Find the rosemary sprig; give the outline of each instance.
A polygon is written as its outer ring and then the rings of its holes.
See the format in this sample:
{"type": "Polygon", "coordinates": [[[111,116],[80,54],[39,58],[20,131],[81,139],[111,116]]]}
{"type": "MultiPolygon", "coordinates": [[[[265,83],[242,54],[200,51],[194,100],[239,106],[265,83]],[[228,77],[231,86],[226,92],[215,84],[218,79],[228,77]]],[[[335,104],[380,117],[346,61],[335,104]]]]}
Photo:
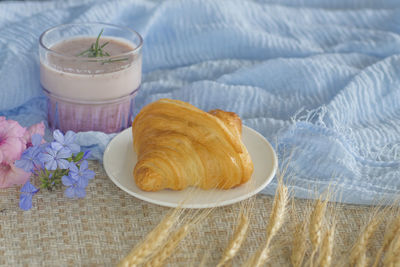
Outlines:
{"type": "MultiPolygon", "coordinates": [[[[77,55],[79,57],[81,56],[85,56],[91,58],[107,57],[111,56],[108,52],[104,51],[103,50],[104,47],[109,44],[109,41],[106,42],[100,45],[100,38],[103,33],[104,29],[102,29],[97,37],[96,42],[91,44],[90,48],[82,52],[77,55]]],[[[103,63],[101,64],[123,61],[128,60],[128,58],[122,58],[118,59],[111,59],[100,61],[103,63]]]]}
{"type": "Polygon", "coordinates": [[[97,37],[97,38],[95,43],[92,43],[90,48],[78,54],[78,56],[97,57],[110,56],[108,52],[103,51],[103,48],[110,42],[107,42],[101,45],[99,45],[100,41],[100,38],[104,30],[103,28],[97,37]]]}
{"type": "Polygon", "coordinates": [[[102,61],[102,65],[107,64],[105,63],[110,63],[124,61],[128,60],[128,58],[122,58],[120,59],[112,59],[104,60],[102,61]]]}

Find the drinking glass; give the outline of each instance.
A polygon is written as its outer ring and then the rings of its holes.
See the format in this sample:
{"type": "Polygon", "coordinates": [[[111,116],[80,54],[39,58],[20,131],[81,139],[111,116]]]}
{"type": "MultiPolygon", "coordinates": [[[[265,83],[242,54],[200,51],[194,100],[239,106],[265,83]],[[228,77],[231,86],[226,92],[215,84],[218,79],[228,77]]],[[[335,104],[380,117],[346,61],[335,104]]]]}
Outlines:
{"type": "Polygon", "coordinates": [[[44,92],[47,97],[48,109],[48,122],[51,129],[59,129],[63,132],[70,130],[77,132],[82,131],[101,131],[107,133],[116,133],[130,126],[133,119],[134,98],[140,88],[142,67],[142,56],[141,52],[143,40],[139,33],[128,28],[104,23],[78,23],[60,25],[49,29],[42,33],[39,40],[40,72],[40,81],[44,92]],[[90,48],[90,44],[96,45],[96,40],[99,36],[98,46],[105,50],[110,47],[110,42],[119,43],[126,51],[108,56],[105,51],[101,58],[84,51],[90,48]],[[84,38],[89,45],[83,45],[84,38]],[[78,49],[81,53],[71,52],[78,49]],[[64,47],[58,50],[54,47],[64,47]],[[72,45],[72,40],[77,41],[72,45]]]}

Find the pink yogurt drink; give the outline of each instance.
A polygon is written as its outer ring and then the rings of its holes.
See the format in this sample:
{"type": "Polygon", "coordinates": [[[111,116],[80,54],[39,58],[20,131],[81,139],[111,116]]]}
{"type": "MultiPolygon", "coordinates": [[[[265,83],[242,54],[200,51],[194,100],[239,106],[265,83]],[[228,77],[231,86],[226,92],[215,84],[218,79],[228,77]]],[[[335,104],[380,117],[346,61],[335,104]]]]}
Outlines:
{"type": "Polygon", "coordinates": [[[134,98],[140,86],[141,80],[141,70],[142,62],[141,49],[143,41],[138,33],[127,28],[107,24],[95,23],[83,23],[81,24],[66,24],[49,29],[41,35],[39,48],[40,62],[40,79],[43,90],[48,99],[48,118],[49,126],[53,129],[59,129],[64,132],[70,130],[77,131],[101,131],[107,133],[113,133],[118,132],[130,126],[133,118],[134,98]]]}

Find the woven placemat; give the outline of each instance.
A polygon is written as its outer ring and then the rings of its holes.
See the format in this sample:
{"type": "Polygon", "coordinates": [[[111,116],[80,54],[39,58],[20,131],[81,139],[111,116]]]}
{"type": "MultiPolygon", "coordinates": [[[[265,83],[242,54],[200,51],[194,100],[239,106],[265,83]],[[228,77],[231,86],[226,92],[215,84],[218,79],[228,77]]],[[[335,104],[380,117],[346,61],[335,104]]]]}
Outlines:
{"type": "MultiPolygon", "coordinates": [[[[63,192],[41,192],[34,197],[34,207],[29,211],[22,212],[18,206],[18,188],[0,189],[0,265],[15,266],[113,266],[152,229],[156,226],[169,209],[142,201],[129,195],[115,186],[107,176],[99,163],[91,162],[90,167],[96,171],[96,177],[89,184],[86,199],[72,200],[63,197],[63,192]]],[[[202,259],[206,258],[207,266],[216,265],[232,233],[240,204],[234,204],[229,206],[217,208],[183,241],[178,250],[168,261],[168,266],[197,266],[202,259]]],[[[337,204],[334,213],[338,222],[335,243],[335,257],[345,256],[357,236],[360,229],[369,219],[373,207],[337,204]]],[[[235,259],[233,265],[239,265],[265,241],[265,226],[270,213],[273,199],[271,196],[257,195],[255,202],[250,232],[241,252],[235,259]]],[[[291,215],[274,240],[270,266],[288,266],[294,222],[291,215]]],[[[310,203],[296,198],[294,215],[301,217],[310,203]]],[[[383,237],[383,225],[375,234],[371,250],[378,249],[383,237]]],[[[327,214],[328,222],[332,215],[327,214]]]]}

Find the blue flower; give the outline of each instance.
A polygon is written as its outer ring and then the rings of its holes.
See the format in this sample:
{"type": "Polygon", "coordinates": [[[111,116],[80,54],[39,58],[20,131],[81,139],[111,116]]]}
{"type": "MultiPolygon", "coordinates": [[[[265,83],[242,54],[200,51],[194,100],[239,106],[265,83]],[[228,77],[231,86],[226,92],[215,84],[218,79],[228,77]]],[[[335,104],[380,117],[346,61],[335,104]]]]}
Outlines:
{"type": "Polygon", "coordinates": [[[65,149],[61,149],[57,150],[53,146],[49,146],[45,148],[44,152],[40,153],[39,156],[39,160],[43,162],[46,169],[49,170],[56,170],[57,168],[62,169],[67,169],[69,166],[69,161],[67,160],[66,159],[72,156],[71,151],[65,149]]]}
{"type": "Polygon", "coordinates": [[[42,141],[42,136],[39,134],[33,134],[31,138],[31,142],[34,148],[35,147],[39,147],[42,141]]]}
{"type": "Polygon", "coordinates": [[[85,159],[79,166],[79,169],[74,163],[73,165],[72,161],[69,167],[70,171],[69,170],[69,175],[73,178],[79,181],[79,183],[85,187],[87,186],[90,179],[94,178],[95,174],[95,172],[91,170],[88,169],[88,163],[85,159]]]}
{"type": "Polygon", "coordinates": [[[86,194],[85,187],[80,186],[79,181],[80,180],[77,180],[68,175],[69,176],[63,176],[62,179],[62,183],[66,186],[67,186],[66,190],[64,191],[64,195],[69,198],[84,198],[86,194]]]}
{"type": "Polygon", "coordinates": [[[15,162],[15,166],[22,169],[26,172],[32,172],[35,168],[36,167],[41,166],[41,162],[38,157],[38,155],[40,151],[36,149],[34,148],[36,147],[29,147],[29,148],[25,150],[22,154],[20,159],[15,162]]]}
{"type": "Polygon", "coordinates": [[[42,137],[42,136],[38,134],[34,134],[31,139],[32,141],[33,146],[30,147],[25,150],[22,154],[20,158],[20,159],[15,162],[15,166],[22,169],[26,172],[32,172],[37,168],[42,167],[43,165],[38,156],[41,151],[42,147],[41,145],[42,137]]]}
{"type": "Polygon", "coordinates": [[[39,190],[28,181],[27,181],[21,189],[20,201],[19,204],[20,208],[24,210],[28,210],[32,208],[32,198],[39,190]]]}
{"type": "Polygon", "coordinates": [[[80,152],[80,146],[74,142],[76,135],[73,131],[68,131],[64,136],[61,131],[57,130],[53,131],[53,136],[55,141],[51,144],[54,150],[67,150],[71,152],[72,153],[76,153],[80,152]]]}
{"type": "Polygon", "coordinates": [[[85,151],[83,156],[81,160],[81,161],[85,160],[89,158],[91,154],[91,152],[92,151],[89,150],[85,151]]]}
{"type": "Polygon", "coordinates": [[[62,181],[63,185],[67,186],[66,190],[64,191],[64,195],[69,198],[84,198],[86,194],[85,188],[85,184],[81,184],[81,180],[80,179],[76,179],[68,175],[69,176],[64,176],[62,177],[62,181]]]}

